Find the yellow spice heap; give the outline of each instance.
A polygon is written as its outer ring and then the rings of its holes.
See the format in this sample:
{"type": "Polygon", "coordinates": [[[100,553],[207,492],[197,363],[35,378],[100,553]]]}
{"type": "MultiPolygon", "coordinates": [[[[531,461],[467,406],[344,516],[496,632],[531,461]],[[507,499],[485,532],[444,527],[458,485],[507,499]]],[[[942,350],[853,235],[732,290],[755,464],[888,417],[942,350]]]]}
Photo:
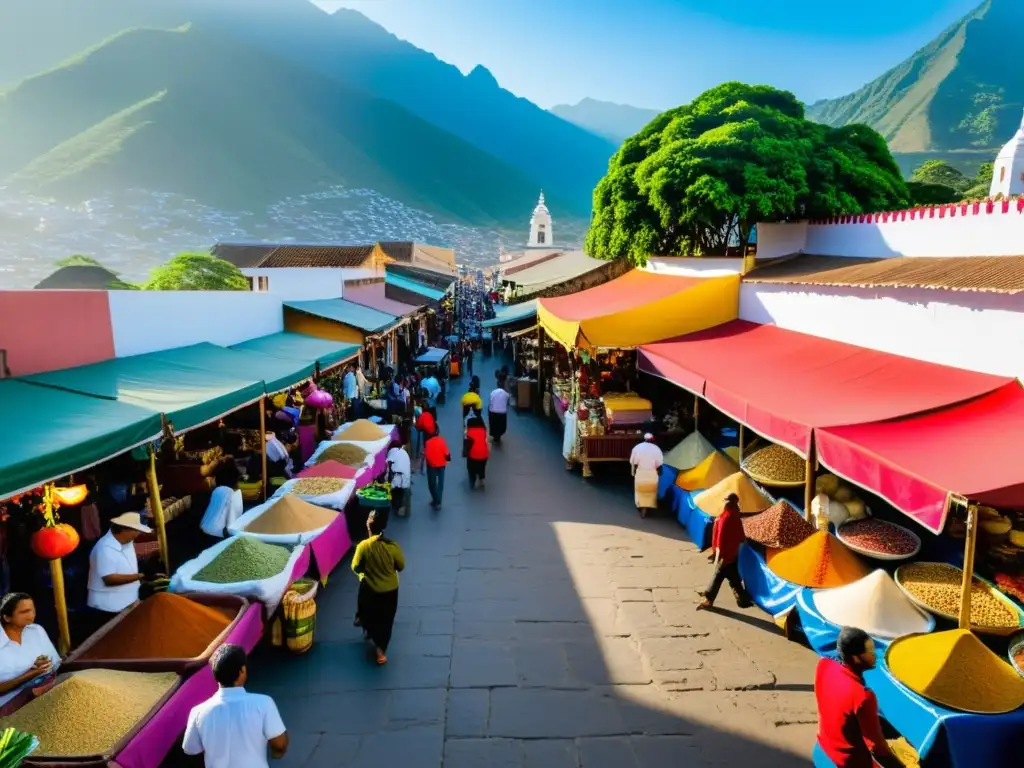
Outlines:
{"type": "Polygon", "coordinates": [[[1024,705],[1024,681],[1010,665],[990,650],[968,630],[957,629],[931,634],[911,635],[895,641],[887,650],[886,661],[894,677],[916,693],[948,708],[984,714],[998,714],[1012,711],[1024,705]]]}

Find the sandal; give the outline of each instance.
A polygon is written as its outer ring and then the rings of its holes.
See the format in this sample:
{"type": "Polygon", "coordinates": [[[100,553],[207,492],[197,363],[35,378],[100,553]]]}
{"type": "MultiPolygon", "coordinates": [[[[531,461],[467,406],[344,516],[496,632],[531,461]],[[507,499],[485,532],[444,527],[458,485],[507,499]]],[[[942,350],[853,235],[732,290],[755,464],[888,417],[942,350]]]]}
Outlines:
{"type": "Polygon", "coordinates": [[[379,666],[385,665],[388,660],[385,654],[377,648],[376,653],[376,664],[379,666]]]}
{"type": "Polygon", "coordinates": [[[712,603],[705,599],[701,603],[696,606],[696,610],[700,611],[701,610],[708,610],[714,607],[712,603]]]}

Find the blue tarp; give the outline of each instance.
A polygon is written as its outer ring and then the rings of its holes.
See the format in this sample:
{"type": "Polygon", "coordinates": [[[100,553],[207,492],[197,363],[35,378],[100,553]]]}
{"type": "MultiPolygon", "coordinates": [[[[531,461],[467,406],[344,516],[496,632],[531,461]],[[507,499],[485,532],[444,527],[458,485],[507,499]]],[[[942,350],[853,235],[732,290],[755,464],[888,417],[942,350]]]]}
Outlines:
{"type": "Polygon", "coordinates": [[[764,611],[774,617],[786,612],[795,606],[798,593],[804,588],[780,578],[770,570],[763,555],[753,547],[746,543],[741,546],[739,557],[739,570],[745,586],[753,601],[764,611]]]}
{"type": "Polygon", "coordinates": [[[676,496],[675,507],[679,523],[684,526],[690,539],[702,551],[710,547],[713,527],[714,519],[695,506],[693,501],[694,497],[703,491],[697,490],[690,492],[673,485],[673,492],[676,496]]]}

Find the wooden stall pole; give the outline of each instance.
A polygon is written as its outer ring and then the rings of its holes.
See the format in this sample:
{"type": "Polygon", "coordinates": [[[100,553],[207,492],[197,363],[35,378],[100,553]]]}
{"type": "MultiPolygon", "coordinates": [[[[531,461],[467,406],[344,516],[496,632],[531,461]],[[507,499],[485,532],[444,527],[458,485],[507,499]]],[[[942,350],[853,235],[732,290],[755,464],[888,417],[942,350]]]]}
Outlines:
{"type": "Polygon", "coordinates": [[[156,469],[156,454],[152,442],[148,447],[149,465],[147,471],[147,482],[150,504],[150,508],[154,518],[158,540],[161,559],[165,568],[165,573],[170,574],[169,552],[166,533],[166,523],[160,493],[156,469]]]}
{"type": "Polygon", "coordinates": [[[812,431],[805,466],[805,483],[804,510],[805,518],[813,524],[816,524],[812,517],[812,504],[815,494],[815,480],[814,473],[816,461],[816,450],[814,434],[812,431]]]}
{"type": "Polygon", "coordinates": [[[266,417],[265,413],[266,409],[266,395],[259,402],[259,414],[262,478],[262,490],[263,500],[266,501],[268,494],[268,480],[267,455],[266,451],[267,447],[266,432],[266,417]]]}
{"type": "Polygon", "coordinates": [[[70,651],[71,642],[62,563],[62,559],[58,558],[49,562],[54,598],[55,607],[58,629],[58,641],[57,648],[62,657],[70,651]]]}
{"type": "Polygon", "coordinates": [[[744,456],[745,432],[745,426],[740,422],[738,429],[738,452],[739,462],[742,463],[744,456]]]}
{"type": "Polygon", "coordinates": [[[699,421],[699,407],[700,399],[698,395],[694,393],[693,421],[694,419],[694,431],[698,431],[699,421]]]}
{"type": "Polygon", "coordinates": [[[961,497],[957,500],[967,508],[965,548],[959,619],[959,628],[970,630],[971,599],[978,524],[977,506],[972,504],[967,504],[966,500],[961,497]]]}
{"type": "Polygon", "coordinates": [[[534,410],[539,411],[542,406],[543,398],[543,394],[545,390],[544,363],[544,353],[546,341],[546,335],[544,326],[538,325],[538,386],[536,396],[537,402],[533,404],[534,410]]]}

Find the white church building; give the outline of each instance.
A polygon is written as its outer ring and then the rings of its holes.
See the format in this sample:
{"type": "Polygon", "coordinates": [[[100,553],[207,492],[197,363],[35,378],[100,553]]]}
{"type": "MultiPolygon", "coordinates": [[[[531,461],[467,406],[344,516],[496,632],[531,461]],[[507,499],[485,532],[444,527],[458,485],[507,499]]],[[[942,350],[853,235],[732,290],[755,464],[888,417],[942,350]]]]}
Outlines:
{"type": "Polygon", "coordinates": [[[990,197],[995,197],[1000,195],[1005,198],[1024,194],[1024,117],[1021,125],[1014,137],[1002,148],[994,163],[992,183],[990,189],[990,197]]]}
{"type": "Polygon", "coordinates": [[[554,237],[552,217],[546,205],[544,195],[541,190],[537,204],[533,211],[530,220],[529,236],[524,249],[516,251],[506,251],[502,249],[499,254],[499,265],[502,270],[508,267],[521,267],[533,262],[561,253],[563,249],[557,247],[554,237]]]}

